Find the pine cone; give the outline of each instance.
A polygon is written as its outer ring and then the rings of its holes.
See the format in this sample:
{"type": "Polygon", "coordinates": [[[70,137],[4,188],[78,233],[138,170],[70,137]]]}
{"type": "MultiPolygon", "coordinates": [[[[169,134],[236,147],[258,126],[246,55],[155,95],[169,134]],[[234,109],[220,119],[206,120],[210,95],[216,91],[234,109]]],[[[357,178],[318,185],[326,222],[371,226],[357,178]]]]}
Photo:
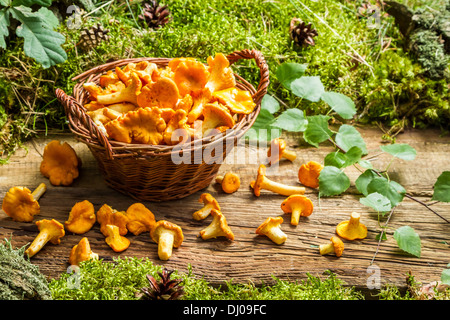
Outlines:
{"type": "Polygon", "coordinates": [[[308,25],[300,19],[296,18],[292,18],[290,25],[290,36],[296,45],[304,47],[310,46],[314,46],[315,42],[313,38],[318,35],[318,32],[312,28],[312,24],[310,22],[308,25]]]}
{"type": "Polygon", "coordinates": [[[151,300],[175,300],[181,297],[184,293],[183,287],[180,285],[182,281],[181,279],[169,279],[173,271],[168,272],[166,268],[161,273],[157,272],[161,279],[159,282],[151,275],[146,275],[151,287],[147,287],[140,289],[144,294],[144,298],[151,300]]]}
{"type": "Polygon", "coordinates": [[[88,51],[96,47],[103,41],[108,41],[110,37],[108,34],[110,30],[104,29],[102,25],[98,24],[90,28],[86,28],[80,31],[81,36],[80,40],[77,45],[79,47],[84,51],[88,51]]]}
{"type": "Polygon", "coordinates": [[[152,29],[156,29],[161,27],[168,23],[169,21],[170,12],[167,5],[161,5],[155,0],[151,0],[150,2],[144,3],[143,14],[138,17],[145,21],[148,27],[152,29]]]}

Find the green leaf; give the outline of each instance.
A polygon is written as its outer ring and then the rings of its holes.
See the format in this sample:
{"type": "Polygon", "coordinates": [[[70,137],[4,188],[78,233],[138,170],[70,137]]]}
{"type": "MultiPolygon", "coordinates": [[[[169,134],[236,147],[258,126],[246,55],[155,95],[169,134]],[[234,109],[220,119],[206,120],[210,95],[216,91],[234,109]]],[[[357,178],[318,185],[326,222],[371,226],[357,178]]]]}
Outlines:
{"type": "Polygon", "coordinates": [[[286,130],[292,132],[303,132],[307,128],[308,120],[304,116],[304,114],[302,110],[294,108],[283,111],[275,120],[272,125],[275,127],[286,130]]]}
{"type": "Polygon", "coordinates": [[[52,11],[44,7],[42,7],[36,12],[41,18],[41,20],[45,22],[48,29],[52,29],[52,30],[56,29],[59,25],[59,21],[58,19],[52,11]]]}
{"type": "Polygon", "coordinates": [[[353,146],[345,153],[346,159],[345,167],[350,166],[356,163],[360,160],[362,155],[362,151],[359,147],[355,146],[353,146]]]}
{"type": "Polygon", "coordinates": [[[2,8],[4,9],[0,10],[0,48],[6,49],[6,45],[5,36],[6,38],[9,34],[8,25],[9,27],[9,13],[7,10],[7,8],[2,8]]]}
{"type": "Polygon", "coordinates": [[[319,176],[319,194],[325,196],[329,196],[338,195],[342,193],[347,190],[350,186],[350,180],[343,170],[333,166],[324,166],[319,176]]]}
{"type": "Polygon", "coordinates": [[[450,269],[444,269],[441,274],[441,280],[443,284],[450,285],[450,269]]]}
{"type": "Polygon", "coordinates": [[[313,102],[318,102],[325,91],[322,83],[319,76],[304,76],[291,82],[290,86],[292,93],[299,97],[300,97],[313,102]]]}
{"type": "Polygon", "coordinates": [[[360,203],[369,207],[370,207],[379,213],[383,213],[390,211],[392,207],[391,206],[390,200],[381,194],[377,192],[373,192],[375,193],[371,193],[366,197],[360,198],[360,203]]]}
{"type": "Polygon", "coordinates": [[[9,9],[13,17],[22,23],[16,30],[17,36],[24,38],[24,51],[27,56],[35,59],[38,63],[42,64],[43,68],[48,68],[59,63],[64,62],[67,58],[66,52],[62,49],[61,45],[65,42],[64,36],[59,33],[44,27],[48,24],[43,21],[39,14],[31,12],[31,9],[22,6],[17,7],[12,7],[9,9]]]}
{"type": "Polygon", "coordinates": [[[291,88],[291,82],[303,76],[307,67],[307,64],[303,64],[286,62],[282,64],[277,68],[276,72],[276,76],[279,82],[286,88],[290,90],[291,88]]]}
{"type": "Polygon", "coordinates": [[[359,147],[364,155],[367,154],[367,150],[366,145],[363,139],[357,129],[350,125],[343,124],[340,127],[336,136],[336,144],[344,150],[344,151],[348,151],[351,147],[355,146],[359,147]]]}
{"type": "Polygon", "coordinates": [[[347,160],[347,157],[342,152],[336,151],[334,152],[332,152],[325,156],[324,161],[324,165],[327,166],[333,166],[338,168],[342,168],[344,167],[347,160]]]}
{"type": "Polygon", "coordinates": [[[373,169],[373,166],[371,162],[367,160],[359,160],[358,163],[362,168],[369,169],[373,169]]]}
{"type": "Polygon", "coordinates": [[[367,170],[358,177],[355,182],[355,185],[359,192],[361,192],[364,196],[368,196],[369,192],[367,191],[367,187],[372,180],[378,176],[374,171],[369,169],[370,170],[367,170]]]}
{"type": "Polygon", "coordinates": [[[52,0],[13,0],[12,2],[12,6],[20,6],[22,5],[26,7],[30,7],[33,5],[37,5],[41,6],[48,7],[52,4],[52,0]]]}
{"type": "Polygon", "coordinates": [[[245,139],[253,140],[254,139],[261,141],[269,141],[280,136],[282,131],[278,128],[271,126],[275,118],[268,110],[261,109],[259,114],[251,128],[245,133],[244,138],[245,139]]]}
{"type": "Polygon", "coordinates": [[[400,249],[410,254],[420,258],[421,252],[421,241],[419,236],[414,229],[408,226],[402,226],[395,231],[393,236],[397,243],[400,249]]]}
{"type": "Polygon", "coordinates": [[[432,200],[435,200],[443,202],[450,202],[450,171],[445,171],[441,173],[441,174],[438,178],[434,186],[434,190],[432,200]]]}
{"type": "Polygon", "coordinates": [[[332,136],[333,132],[328,128],[328,121],[330,117],[323,115],[316,115],[307,117],[308,123],[307,127],[303,135],[306,142],[318,148],[318,144],[328,139],[332,136]]]}
{"type": "Polygon", "coordinates": [[[367,186],[367,191],[370,195],[370,193],[377,192],[383,195],[390,200],[392,208],[394,207],[403,200],[406,190],[401,185],[394,181],[390,181],[383,177],[377,177],[373,178],[367,186]]]}
{"type": "Polygon", "coordinates": [[[351,119],[356,113],[355,103],[350,98],[343,94],[335,92],[325,92],[321,95],[321,99],[327,103],[330,107],[344,119],[351,119]]]}
{"type": "Polygon", "coordinates": [[[265,94],[261,102],[261,110],[266,110],[270,112],[272,114],[276,113],[280,108],[279,102],[273,97],[271,95],[265,94]]]}
{"type": "Polygon", "coordinates": [[[389,144],[391,145],[380,146],[381,150],[390,154],[394,156],[395,157],[405,160],[414,160],[416,156],[416,151],[414,148],[407,144],[389,144]]]}

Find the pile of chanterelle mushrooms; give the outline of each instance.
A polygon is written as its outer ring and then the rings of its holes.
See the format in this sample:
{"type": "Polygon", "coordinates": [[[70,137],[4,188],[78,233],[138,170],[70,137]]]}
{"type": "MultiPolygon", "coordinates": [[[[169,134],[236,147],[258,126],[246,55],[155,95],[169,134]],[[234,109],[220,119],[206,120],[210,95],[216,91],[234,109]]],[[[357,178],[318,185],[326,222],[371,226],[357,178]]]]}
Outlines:
{"type": "Polygon", "coordinates": [[[240,115],[250,114],[256,106],[249,91],[237,88],[234,74],[229,66],[229,62],[223,54],[219,53],[212,57],[208,57],[207,66],[194,58],[177,58],[170,60],[167,67],[159,68],[155,63],[144,61],[128,64],[123,67],[116,67],[115,72],[109,71],[100,77],[99,84],[92,82],[85,83],[83,87],[89,94],[90,101],[84,105],[87,113],[98,127],[106,136],[119,142],[158,145],[173,145],[226,131],[234,126],[240,115]]]}

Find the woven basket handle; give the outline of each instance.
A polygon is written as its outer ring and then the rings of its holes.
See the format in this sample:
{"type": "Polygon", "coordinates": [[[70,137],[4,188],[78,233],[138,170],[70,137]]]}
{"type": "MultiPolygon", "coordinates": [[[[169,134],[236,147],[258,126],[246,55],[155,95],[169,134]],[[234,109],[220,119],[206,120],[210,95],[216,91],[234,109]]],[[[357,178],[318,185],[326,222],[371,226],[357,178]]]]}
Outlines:
{"type": "Polygon", "coordinates": [[[79,119],[84,127],[88,130],[91,136],[97,138],[100,144],[105,148],[106,154],[108,159],[113,159],[113,152],[112,147],[109,141],[106,136],[102,133],[94,123],[90,116],[88,116],[83,107],[72,97],[68,95],[61,89],[57,88],[55,92],[57,99],[61,102],[65,109],[66,114],[69,122],[73,122],[73,119],[79,119]]]}
{"type": "Polygon", "coordinates": [[[257,104],[261,103],[262,98],[266,94],[269,83],[269,69],[267,64],[261,52],[256,50],[244,49],[246,50],[236,51],[228,55],[227,58],[231,64],[232,64],[241,59],[254,59],[260,71],[260,81],[256,92],[253,96],[254,102],[257,104]]]}

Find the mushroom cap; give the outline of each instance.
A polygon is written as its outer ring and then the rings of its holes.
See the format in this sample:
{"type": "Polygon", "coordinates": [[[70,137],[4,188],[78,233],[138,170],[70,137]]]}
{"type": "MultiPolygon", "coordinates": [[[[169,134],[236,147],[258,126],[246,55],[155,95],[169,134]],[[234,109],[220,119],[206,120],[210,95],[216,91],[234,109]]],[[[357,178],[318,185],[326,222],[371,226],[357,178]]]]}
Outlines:
{"type": "Polygon", "coordinates": [[[224,176],[222,181],[221,184],[223,191],[227,193],[232,193],[239,189],[240,185],[240,180],[239,176],[235,173],[231,172],[227,172],[224,176]]]}
{"type": "Polygon", "coordinates": [[[157,106],[161,108],[174,108],[178,102],[179,96],[179,92],[178,88],[176,84],[172,79],[165,77],[159,77],[155,82],[151,82],[147,84],[142,88],[140,93],[137,97],[137,102],[138,106],[143,108],[157,106]]]}
{"type": "Polygon", "coordinates": [[[43,159],[40,166],[40,171],[45,177],[49,178],[50,183],[57,186],[62,185],[67,186],[73,183],[73,180],[79,176],[79,160],[75,151],[67,142],[62,143],[57,140],[53,140],[44,147],[43,159]]]}
{"type": "Polygon", "coordinates": [[[134,203],[127,209],[126,214],[128,220],[127,225],[127,229],[135,235],[138,235],[143,232],[150,232],[154,226],[156,222],[154,214],[144,205],[141,203],[134,203]]]}
{"type": "Polygon", "coordinates": [[[282,217],[278,216],[276,217],[269,217],[256,229],[255,233],[261,235],[265,235],[267,231],[274,227],[276,227],[280,226],[283,222],[284,221],[282,217]]]}
{"type": "Polygon", "coordinates": [[[221,103],[228,107],[233,113],[240,114],[250,114],[254,109],[256,105],[249,91],[243,90],[238,89],[233,87],[219,91],[213,92],[213,97],[217,99],[221,103]]]}
{"type": "Polygon", "coordinates": [[[105,242],[116,252],[121,252],[125,250],[129,247],[130,243],[130,240],[120,234],[119,227],[115,225],[107,224],[106,227],[107,237],[105,238],[105,242]]]}
{"type": "Polygon", "coordinates": [[[15,221],[22,222],[32,222],[34,215],[40,214],[40,206],[37,200],[33,197],[32,193],[28,188],[24,187],[17,186],[9,189],[9,190],[5,195],[4,200],[3,198],[2,208],[5,213],[15,221]]]}
{"type": "Polygon", "coordinates": [[[188,123],[193,123],[201,116],[203,111],[204,105],[210,102],[212,97],[211,92],[208,88],[205,88],[197,92],[191,94],[191,96],[193,100],[191,108],[189,111],[188,116],[188,123]]]}
{"type": "Polygon", "coordinates": [[[142,83],[138,76],[135,72],[131,72],[129,78],[125,84],[126,87],[119,91],[105,94],[106,93],[98,94],[97,97],[97,101],[102,104],[106,105],[118,103],[123,102],[130,102],[137,106],[137,97],[140,92],[142,87],[142,83]]]}
{"type": "Polygon", "coordinates": [[[120,81],[121,81],[116,73],[115,74],[112,70],[108,70],[107,73],[100,76],[99,81],[100,86],[104,88],[111,84],[114,84],[120,81]]]}
{"type": "Polygon", "coordinates": [[[202,193],[199,198],[198,202],[202,202],[205,205],[209,204],[213,206],[214,208],[215,209],[221,211],[220,206],[217,200],[209,193],[202,193]]]}
{"type": "Polygon", "coordinates": [[[256,196],[260,196],[261,186],[265,178],[266,170],[266,169],[265,165],[261,164],[258,169],[257,173],[257,177],[255,181],[253,182],[252,183],[252,187],[256,196]]]}
{"type": "Polygon", "coordinates": [[[202,131],[205,135],[211,130],[221,126],[225,126],[230,128],[234,126],[235,122],[231,114],[226,107],[216,102],[212,103],[208,103],[204,105],[202,113],[204,118],[202,131]]]}
{"type": "Polygon", "coordinates": [[[300,182],[304,185],[308,187],[315,188],[319,187],[319,178],[318,180],[321,170],[323,169],[323,165],[314,161],[310,161],[307,163],[300,166],[298,173],[298,178],[300,182]]]}
{"type": "Polygon", "coordinates": [[[169,64],[174,72],[173,78],[179,90],[181,96],[197,92],[203,89],[208,81],[209,73],[205,65],[198,61],[194,59],[185,59],[183,60],[178,60],[178,63],[173,70],[175,63],[169,64]]]}
{"type": "Polygon", "coordinates": [[[284,139],[280,138],[276,138],[271,141],[271,143],[267,155],[270,160],[270,164],[275,163],[281,159],[282,157],[283,152],[286,148],[286,143],[284,139]]]}
{"type": "Polygon", "coordinates": [[[352,212],[351,217],[350,215],[350,220],[340,222],[336,228],[336,233],[341,237],[347,240],[363,239],[367,237],[367,228],[364,224],[360,223],[360,214],[356,212],[352,212]]]}
{"type": "Polygon", "coordinates": [[[192,132],[190,127],[187,123],[187,112],[183,109],[178,109],[168,123],[163,135],[164,137],[164,142],[168,145],[172,145],[180,143],[187,141],[190,136],[192,132]],[[173,135],[175,131],[176,135],[174,137],[173,135]],[[178,137],[178,140],[175,139],[178,137]]]}
{"type": "Polygon", "coordinates": [[[168,231],[173,233],[174,237],[173,247],[177,248],[181,245],[184,239],[184,236],[181,227],[171,222],[165,220],[161,220],[157,222],[156,223],[153,229],[151,230],[150,235],[153,241],[157,242],[158,244],[159,237],[162,232],[166,232],[168,231]]]}
{"type": "Polygon", "coordinates": [[[71,232],[77,234],[82,234],[90,230],[95,223],[96,219],[95,210],[93,204],[87,200],[76,203],[72,208],[69,214],[68,220],[64,224],[66,229],[71,232]]]}
{"type": "Polygon", "coordinates": [[[36,224],[40,232],[46,231],[49,235],[50,236],[50,240],[49,241],[54,244],[59,244],[60,242],[60,238],[61,238],[65,235],[64,226],[60,223],[54,219],[48,220],[50,219],[45,219],[37,221],[36,220],[36,224]]]}
{"type": "Polygon", "coordinates": [[[291,195],[282,202],[281,207],[284,213],[291,213],[295,207],[300,208],[301,208],[301,216],[309,216],[312,214],[313,210],[313,204],[311,200],[307,197],[303,195],[291,195]]]}
{"type": "Polygon", "coordinates": [[[79,243],[72,248],[69,258],[69,261],[70,265],[79,265],[80,262],[90,260],[91,258],[98,257],[98,255],[93,253],[91,249],[90,244],[87,237],[83,237],[79,242],[79,243]]]}
{"type": "Polygon", "coordinates": [[[133,142],[156,145],[160,144],[163,139],[163,132],[166,127],[166,123],[162,117],[162,113],[160,109],[156,107],[151,108],[140,108],[135,111],[131,111],[120,117],[107,123],[105,126],[106,131],[111,138],[121,142],[129,143],[133,142]]]}
{"type": "Polygon", "coordinates": [[[236,85],[235,77],[232,71],[229,67],[229,62],[227,58],[221,53],[217,53],[214,58],[210,56],[207,60],[209,75],[207,82],[205,85],[207,87],[213,92],[233,87],[236,85]]]}
{"type": "Polygon", "coordinates": [[[234,235],[228,224],[225,216],[219,211],[215,209],[211,209],[211,216],[214,218],[210,225],[201,231],[200,232],[200,236],[204,239],[216,238],[220,236],[225,237],[230,240],[234,240],[234,235]]]}
{"type": "Polygon", "coordinates": [[[340,238],[335,236],[333,236],[330,240],[332,243],[334,248],[335,254],[338,257],[340,257],[342,254],[344,250],[344,244],[340,238]]]}
{"type": "Polygon", "coordinates": [[[107,225],[115,225],[119,227],[119,231],[122,236],[127,234],[128,230],[126,226],[127,226],[128,218],[124,211],[118,211],[112,208],[109,205],[105,204],[97,211],[97,221],[100,225],[100,230],[104,236],[108,236],[107,225]]]}

